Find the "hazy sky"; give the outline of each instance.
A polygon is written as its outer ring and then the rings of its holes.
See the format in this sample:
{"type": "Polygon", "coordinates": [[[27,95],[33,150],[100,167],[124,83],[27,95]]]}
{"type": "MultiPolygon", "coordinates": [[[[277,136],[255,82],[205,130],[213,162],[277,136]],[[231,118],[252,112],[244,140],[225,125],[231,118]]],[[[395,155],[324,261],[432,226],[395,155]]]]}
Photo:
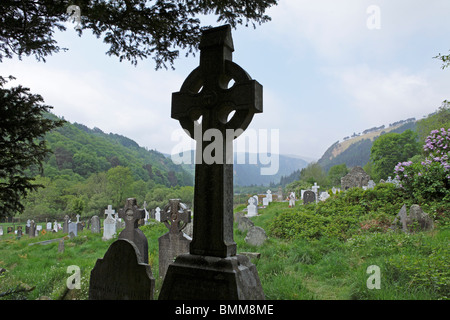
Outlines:
{"type": "MultiPolygon", "coordinates": [[[[234,51],[233,60],[264,86],[264,113],[255,115],[249,130],[279,130],[279,151],[283,154],[293,154],[318,159],[332,143],[356,132],[413,117],[419,119],[437,109],[443,100],[450,99],[450,68],[442,70],[440,61],[432,58],[439,53],[448,54],[450,49],[449,31],[450,27],[450,0],[392,0],[388,1],[340,0],[280,0],[278,5],[267,12],[273,20],[256,28],[242,26],[233,31],[234,51]]],[[[54,107],[53,112],[69,121],[82,123],[91,128],[97,127],[107,133],[112,132],[127,136],[143,146],[169,154],[179,142],[170,140],[172,135],[180,127],[178,122],[170,118],[172,92],[178,91],[185,78],[198,64],[198,56],[185,58],[183,53],[175,63],[175,70],[156,70],[152,59],[138,63],[137,68],[126,61],[119,62],[118,58],[105,55],[108,47],[86,30],[79,38],[72,23],[67,23],[68,31],[57,34],[58,44],[70,51],[49,56],[46,63],[38,62],[32,57],[4,61],[0,66],[2,76],[13,75],[18,79],[11,84],[21,84],[42,95],[46,103],[54,107]]]]}

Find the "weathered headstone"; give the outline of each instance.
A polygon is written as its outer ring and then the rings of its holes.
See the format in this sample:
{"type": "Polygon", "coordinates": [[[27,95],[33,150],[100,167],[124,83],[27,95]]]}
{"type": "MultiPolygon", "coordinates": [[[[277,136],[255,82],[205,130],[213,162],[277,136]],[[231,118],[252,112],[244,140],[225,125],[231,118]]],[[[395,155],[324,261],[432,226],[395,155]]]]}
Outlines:
{"type": "Polygon", "coordinates": [[[373,180],[369,180],[368,185],[368,189],[373,189],[376,185],[376,184],[373,180]]]}
{"type": "Polygon", "coordinates": [[[52,231],[54,232],[58,232],[59,230],[59,225],[56,220],[55,220],[53,224],[53,226],[52,231]]]}
{"type": "Polygon", "coordinates": [[[70,220],[68,215],[66,215],[64,216],[63,229],[63,233],[69,233],[68,228],[69,222],[70,220]]]}
{"type": "Polygon", "coordinates": [[[116,211],[114,218],[116,222],[116,232],[118,232],[118,231],[123,229],[124,227],[125,229],[125,223],[122,218],[119,217],[117,212],[116,211]]]}
{"type": "Polygon", "coordinates": [[[89,289],[89,300],[152,300],[154,291],[155,284],[150,265],[144,263],[139,250],[133,242],[126,239],[118,239],[110,245],[103,259],[98,259],[94,267],[91,271],[89,289]]]}
{"type": "Polygon", "coordinates": [[[341,187],[344,191],[350,188],[357,187],[362,188],[362,187],[367,185],[370,179],[370,176],[365,172],[363,168],[359,166],[354,166],[348,174],[341,178],[341,187]]]}
{"type": "Polygon", "coordinates": [[[183,230],[183,231],[192,241],[193,233],[193,222],[191,219],[191,223],[190,221],[183,230]]]}
{"type": "Polygon", "coordinates": [[[263,199],[263,205],[264,207],[268,206],[270,202],[269,203],[269,198],[265,197],[263,199]]]}
{"type": "Polygon", "coordinates": [[[3,234],[3,226],[0,225],[0,236],[4,235],[3,234]]]}
{"type": "Polygon", "coordinates": [[[409,217],[411,221],[411,225],[410,229],[413,231],[427,231],[432,230],[434,229],[434,225],[433,221],[429,215],[423,211],[421,207],[417,204],[413,204],[410,208],[410,213],[409,217]],[[417,226],[413,224],[417,223],[417,226]]]}
{"type": "Polygon", "coordinates": [[[29,228],[28,235],[31,237],[35,237],[36,235],[36,225],[34,221],[35,220],[31,220],[29,228]]]}
{"type": "Polygon", "coordinates": [[[319,194],[318,195],[318,190],[320,187],[320,185],[319,187],[315,181],[314,186],[311,187],[312,190],[315,194],[315,199],[316,203],[318,202],[319,194]]]}
{"type": "Polygon", "coordinates": [[[93,216],[91,219],[91,232],[94,233],[100,233],[101,226],[100,223],[100,218],[97,216],[93,216]]]}
{"type": "Polygon", "coordinates": [[[146,208],[147,206],[147,204],[145,200],[144,202],[144,206],[143,204],[145,213],[144,220],[144,224],[147,225],[149,223],[150,215],[146,208]]]}
{"type": "Polygon", "coordinates": [[[25,233],[28,234],[31,232],[29,230],[31,225],[31,221],[29,218],[26,223],[25,233]]]}
{"type": "Polygon", "coordinates": [[[273,201],[272,198],[272,194],[271,190],[267,190],[266,192],[266,196],[268,199],[269,203],[273,201]]]}
{"type": "Polygon", "coordinates": [[[80,222],[80,215],[78,214],[76,215],[77,221],[76,220],[77,228],[77,232],[82,231],[84,226],[82,222],[80,222]]]}
{"type": "Polygon", "coordinates": [[[278,189],[277,196],[277,200],[279,201],[283,201],[283,193],[281,185],[278,189]]]}
{"type": "Polygon", "coordinates": [[[169,267],[158,299],[265,299],[256,268],[246,256],[236,255],[236,244],[233,238],[233,140],[247,128],[255,113],[262,113],[262,86],[254,80],[240,67],[232,61],[233,44],[230,25],[220,27],[204,30],[199,46],[200,50],[200,66],[193,70],[184,82],[179,92],[172,94],[172,118],[179,120],[180,124],[196,141],[195,187],[194,198],[194,231],[189,254],[181,254],[169,267]],[[204,134],[212,132],[217,134],[214,140],[206,143],[203,138],[204,134]],[[232,78],[235,84],[228,89],[227,84],[232,78]],[[234,110],[234,115],[227,121],[227,115],[234,110]],[[194,120],[201,116],[202,120],[200,124],[194,120]]]}
{"type": "Polygon", "coordinates": [[[158,206],[155,210],[155,220],[159,221],[160,223],[161,219],[161,210],[158,206]]]}
{"type": "Polygon", "coordinates": [[[426,231],[434,229],[434,225],[433,221],[428,214],[424,212],[419,205],[414,204],[410,208],[410,212],[408,217],[406,206],[404,204],[390,227],[392,230],[396,230],[400,227],[403,232],[408,233],[418,231],[426,231]]]}
{"type": "Polygon", "coordinates": [[[244,240],[249,244],[252,245],[256,246],[260,246],[266,241],[267,237],[265,230],[263,228],[256,226],[252,226],[248,231],[246,236],[244,240]]]}
{"type": "Polygon", "coordinates": [[[325,191],[323,192],[321,192],[319,196],[319,200],[322,201],[324,201],[330,197],[329,193],[325,191]]]}
{"type": "Polygon", "coordinates": [[[69,236],[72,232],[73,236],[77,236],[78,234],[78,224],[75,222],[70,222],[68,226],[68,230],[69,236]]]}
{"type": "Polygon", "coordinates": [[[46,225],[46,229],[47,231],[51,231],[52,229],[52,223],[51,222],[47,222],[46,225]]]}
{"type": "Polygon", "coordinates": [[[17,234],[17,239],[20,240],[20,239],[23,235],[22,226],[18,226],[16,236],[17,234]]]}
{"type": "Polygon", "coordinates": [[[189,253],[189,246],[192,239],[182,231],[191,220],[191,212],[185,204],[181,203],[180,199],[170,199],[168,204],[162,211],[161,221],[165,224],[169,231],[158,239],[159,247],[159,277],[164,279],[169,264],[172,263],[177,256],[184,253],[189,253]]]}
{"type": "Polygon", "coordinates": [[[303,195],[303,204],[315,203],[316,201],[316,196],[314,192],[310,190],[306,190],[303,195]]]}
{"type": "Polygon", "coordinates": [[[258,209],[256,205],[255,204],[256,201],[254,197],[250,197],[248,201],[249,205],[247,207],[247,216],[249,217],[256,216],[258,213],[258,209]]]}
{"type": "Polygon", "coordinates": [[[242,232],[249,230],[250,228],[254,226],[254,223],[249,218],[245,217],[241,217],[238,221],[238,229],[242,232]]]}
{"type": "Polygon", "coordinates": [[[58,253],[63,253],[65,249],[64,242],[64,240],[60,240],[58,246],[58,253]]]}
{"type": "Polygon", "coordinates": [[[135,244],[139,251],[144,263],[148,263],[148,241],[146,237],[142,231],[138,227],[138,221],[144,217],[144,210],[138,208],[136,198],[128,198],[124,207],[118,211],[119,217],[125,221],[125,229],[122,230],[117,239],[126,239],[133,242],[135,244]]]}
{"type": "Polygon", "coordinates": [[[103,223],[103,233],[102,240],[106,241],[112,239],[116,233],[116,221],[112,216],[112,214],[116,211],[112,210],[112,205],[108,205],[108,209],[104,211],[106,215],[107,213],[107,216],[103,223]]]}

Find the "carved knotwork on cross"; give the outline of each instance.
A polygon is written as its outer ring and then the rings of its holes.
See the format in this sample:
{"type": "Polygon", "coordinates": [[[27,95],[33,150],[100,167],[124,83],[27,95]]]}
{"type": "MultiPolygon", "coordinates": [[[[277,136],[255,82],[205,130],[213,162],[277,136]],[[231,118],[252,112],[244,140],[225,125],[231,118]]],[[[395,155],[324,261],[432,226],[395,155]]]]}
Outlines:
{"type": "Polygon", "coordinates": [[[186,205],[182,203],[180,199],[170,199],[168,204],[161,211],[161,222],[163,222],[169,230],[169,233],[173,234],[177,234],[182,231],[191,220],[191,212],[186,205]]]}
{"type": "Polygon", "coordinates": [[[126,202],[125,207],[120,209],[118,214],[120,218],[124,219],[125,223],[125,230],[129,232],[134,230],[134,229],[138,228],[138,220],[143,218],[145,216],[145,212],[144,209],[139,209],[137,205],[137,202],[135,198],[128,198],[126,202]]]}
{"type": "Polygon", "coordinates": [[[230,25],[204,30],[200,44],[200,66],[191,72],[182,85],[180,91],[172,94],[172,104],[171,117],[179,121],[181,125],[196,141],[196,153],[194,207],[195,221],[193,231],[193,239],[190,246],[190,254],[224,257],[236,255],[236,245],[233,239],[233,165],[231,160],[233,156],[232,141],[248,127],[255,113],[262,113],[262,86],[256,81],[251,79],[245,70],[232,61],[232,54],[234,50],[230,25]],[[215,157],[219,156],[219,161],[203,163],[202,159],[205,149],[214,142],[206,143],[202,141],[205,133],[209,129],[218,130],[222,136],[222,145],[220,150],[214,149],[215,157]],[[234,79],[234,84],[228,89],[228,83],[234,79]],[[235,110],[234,114],[228,121],[228,115],[235,110]],[[197,121],[202,116],[201,124],[197,121]],[[231,138],[228,132],[232,132],[231,138]]]}

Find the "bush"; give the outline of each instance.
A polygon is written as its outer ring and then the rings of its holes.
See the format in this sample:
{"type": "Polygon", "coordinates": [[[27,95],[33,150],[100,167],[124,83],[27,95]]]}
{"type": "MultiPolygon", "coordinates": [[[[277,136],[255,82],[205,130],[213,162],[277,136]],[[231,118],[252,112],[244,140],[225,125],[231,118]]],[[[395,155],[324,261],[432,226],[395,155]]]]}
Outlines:
{"type": "Polygon", "coordinates": [[[400,182],[402,187],[406,194],[410,195],[415,201],[419,202],[437,200],[442,200],[445,202],[450,202],[450,164],[448,163],[450,146],[450,129],[446,130],[442,128],[439,130],[433,130],[427,138],[426,143],[423,148],[427,158],[423,161],[415,163],[411,161],[397,163],[395,169],[396,177],[400,182]]]}
{"type": "Polygon", "coordinates": [[[397,189],[395,185],[386,183],[378,185],[373,189],[364,190],[360,188],[352,188],[343,193],[334,195],[325,201],[317,204],[310,204],[280,211],[273,219],[269,225],[269,230],[273,236],[288,239],[301,238],[310,239],[318,239],[322,237],[336,237],[341,240],[347,239],[353,235],[363,232],[385,232],[391,224],[404,202],[403,196],[401,190],[397,189]]]}

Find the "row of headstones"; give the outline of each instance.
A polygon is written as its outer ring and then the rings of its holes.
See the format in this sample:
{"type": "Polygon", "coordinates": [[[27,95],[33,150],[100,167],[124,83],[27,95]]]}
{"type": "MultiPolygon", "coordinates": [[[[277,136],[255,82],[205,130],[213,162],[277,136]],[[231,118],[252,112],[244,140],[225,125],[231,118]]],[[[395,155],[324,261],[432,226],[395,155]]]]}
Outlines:
{"type": "MultiPolygon", "coordinates": [[[[155,282],[148,260],[148,240],[140,229],[137,222],[145,216],[145,209],[139,209],[135,198],[130,198],[123,209],[119,209],[119,216],[125,219],[125,229],[119,234],[118,239],[110,245],[103,259],[98,259],[95,266],[91,271],[89,291],[89,299],[153,299],[153,294],[155,282]]],[[[191,224],[191,211],[178,199],[170,199],[168,205],[160,210],[161,220],[169,230],[158,239],[159,247],[159,277],[164,279],[169,266],[179,255],[189,253],[189,247],[192,239],[182,231],[191,224]]],[[[242,213],[237,219],[239,228],[247,231],[246,242],[252,245],[261,246],[268,237],[262,228],[256,226],[242,213]]]]}
{"type": "MultiPolygon", "coordinates": [[[[259,199],[258,195],[253,195],[255,196],[250,197],[248,201],[247,212],[247,216],[250,217],[257,216],[258,214],[259,199]]],[[[263,199],[262,197],[262,205],[263,207],[267,207],[273,200],[272,194],[271,190],[267,190],[266,194],[265,194],[263,199]]],[[[280,199],[280,193],[278,193],[278,199],[280,199]]],[[[282,199],[282,195],[281,193],[281,197],[282,199]]]]}
{"type": "MultiPolygon", "coordinates": [[[[63,226],[55,220],[54,222],[47,222],[45,232],[58,232],[62,229],[63,233],[72,233],[76,236],[78,231],[83,230],[85,223],[79,221],[80,215],[77,215],[77,222],[72,222],[67,214],[64,218],[63,226]]],[[[44,230],[42,226],[43,225],[39,225],[33,220],[28,219],[25,228],[25,233],[31,237],[38,236],[44,230]]],[[[22,226],[18,226],[16,231],[13,226],[7,227],[7,233],[14,233],[20,238],[23,234],[22,226]]],[[[3,235],[3,229],[0,225],[0,235],[3,235]]]]}
{"type": "MultiPolygon", "coordinates": [[[[119,230],[125,227],[125,222],[120,218],[118,213],[113,210],[111,205],[108,205],[108,208],[104,211],[107,216],[104,222],[103,235],[102,240],[108,240],[113,238],[117,232],[119,230]]],[[[146,210],[147,205],[144,201],[144,217],[138,220],[139,225],[145,224],[143,225],[148,225],[152,219],[161,222],[161,208],[158,207],[150,212],[146,210]],[[142,221],[144,223],[139,223],[142,221]]],[[[96,229],[100,230],[99,220],[94,223],[99,226],[96,229]]]]}
{"type": "MultiPolygon", "coordinates": [[[[321,192],[318,196],[318,191],[319,187],[316,182],[311,188],[311,190],[301,190],[300,198],[303,200],[303,204],[307,204],[313,202],[324,201],[330,197],[329,193],[325,191],[321,192]]],[[[373,180],[369,180],[367,186],[362,186],[363,190],[373,189],[377,185],[373,180]]],[[[295,206],[295,193],[291,192],[289,201],[289,206],[295,206]]],[[[387,181],[381,180],[380,183],[391,183],[398,184],[398,181],[389,177],[387,181]]],[[[341,191],[340,188],[332,187],[331,192],[335,194],[341,191]]]]}
{"type": "MultiPolygon", "coordinates": [[[[28,220],[25,227],[25,234],[29,235],[30,237],[34,237],[39,235],[39,234],[43,229],[42,225],[38,225],[33,221],[35,220],[28,220]]],[[[19,238],[23,236],[23,226],[18,225],[16,230],[15,226],[8,226],[7,229],[7,234],[11,234],[14,233],[19,238]]],[[[61,230],[61,225],[59,224],[55,221],[54,223],[48,222],[46,225],[46,232],[57,232],[60,228],[61,230]]],[[[0,236],[4,235],[3,227],[4,226],[0,226],[0,236]]]]}
{"type": "MultiPolygon", "coordinates": [[[[96,264],[91,273],[89,291],[89,299],[113,300],[130,299],[153,299],[153,294],[155,282],[148,260],[148,241],[144,233],[140,230],[138,221],[144,219],[148,210],[139,208],[135,198],[129,198],[124,208],[119,210],[118,216],[125,221],[125,227],[120,233],[117,240],[110,245],[103,259],[98,259],[96,264]]],[[[158,239],[159,247],[159,278],[164,278],[169,265],[179,254],[189,253],[189,246],[192,239],[182,231],[191,221],[191,211],[178,199],[171,199],[168,205],[158,211],[160,215],[160,221],[165,224],[169,231],[158,239]]],[[[112,218],[113,210],[109,207],[106,211],[108,218],[112,218]]]]}

